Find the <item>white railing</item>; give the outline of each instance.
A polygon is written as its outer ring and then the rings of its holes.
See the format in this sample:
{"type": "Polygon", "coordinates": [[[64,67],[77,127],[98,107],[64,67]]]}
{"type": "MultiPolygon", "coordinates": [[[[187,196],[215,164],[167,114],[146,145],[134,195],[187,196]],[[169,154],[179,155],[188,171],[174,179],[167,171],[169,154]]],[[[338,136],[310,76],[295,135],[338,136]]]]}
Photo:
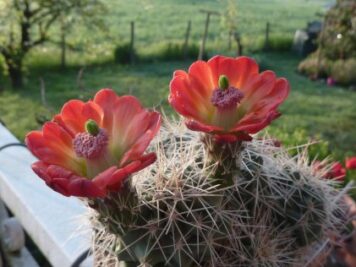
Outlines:
{"type": "MultiPolygon", "coordinates": [[[[84,205],[77,198],[66,198],[56,193],[46,186],[43,181],[34,174],[30,166],[36,159],[25,147],[17,146],[10,146],[0,151],[0,198],[14,215],[34,242],[52,265],[55,267],[71,267],[77,260],[90,246],[90,230],[85,224],[84,216],[86,212],[84,205]]],[[[0,123],[0,147],[7,144],[20,142],[0,123]]],[[[85,267],[92,266],[92,259],[88,258],[78,266],[85,267]]],[[[23,267],[32,266],[24,263],[23,267]]]]}

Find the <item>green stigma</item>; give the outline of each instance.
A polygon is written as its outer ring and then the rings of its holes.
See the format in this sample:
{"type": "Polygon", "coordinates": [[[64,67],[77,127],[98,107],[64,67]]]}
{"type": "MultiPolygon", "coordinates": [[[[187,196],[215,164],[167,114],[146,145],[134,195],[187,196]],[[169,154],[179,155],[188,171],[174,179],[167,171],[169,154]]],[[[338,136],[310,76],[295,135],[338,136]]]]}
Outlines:
{"type": "Polygon", "coordinates": [[[98,125],[94,120],[90,119],[87,122],[86,120],[85,127],[86,130],[90,135],[95,136],[99,134],[100,129],[98,125]]]}
{"type": "Polygon", "coordinates": [[[225,90],[229,88],[229,81],[227,76],[225,75],[220,75],[218,83],[219,83],[219,88],[223,90],[225,90]]]}

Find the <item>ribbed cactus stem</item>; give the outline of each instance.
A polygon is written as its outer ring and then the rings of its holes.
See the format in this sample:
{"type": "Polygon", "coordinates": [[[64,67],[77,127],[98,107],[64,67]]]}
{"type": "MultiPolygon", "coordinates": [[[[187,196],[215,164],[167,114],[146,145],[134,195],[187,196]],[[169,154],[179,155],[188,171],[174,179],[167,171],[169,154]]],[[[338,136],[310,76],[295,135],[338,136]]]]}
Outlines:
{"type": "Polygon", "coordinates": [[[130,179],[124,182],[124,183],[122,188],[117,192],[109,194],[108,196],[102,199],[100,198],[96,199],[89,203],[90,206],[97,211],[97,217],[100,222],[106,227],[108,231],[114,234],[120,235],[127,231],[130,227],[130,226],[136,222],[139,211],[137,207],[138,205],[138,198],[137,193],[134,187],[132,187],[130,179]]]}
{"type": "Polygon", "coordinates": [[[233,179],[240,168],[240,157],[243,146],[242,141],[228,142],[218,141],[211,135],[207,134],[207,135],[202,136],[202,142],[207,153],[207,162],[212,165],[216,164],[216,168],[214,173],[214,177],[219,180],[220,185],[223,187],[227,187],[233,185],[234,183],[233,179]]]}

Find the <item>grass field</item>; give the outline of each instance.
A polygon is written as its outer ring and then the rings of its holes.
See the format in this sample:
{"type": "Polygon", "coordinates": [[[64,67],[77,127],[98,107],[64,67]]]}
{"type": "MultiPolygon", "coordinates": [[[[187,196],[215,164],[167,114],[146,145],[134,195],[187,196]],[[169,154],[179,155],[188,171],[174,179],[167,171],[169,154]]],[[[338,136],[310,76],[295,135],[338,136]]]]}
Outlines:
{"type": "MultiPolygon", "coordinates": [[[[27,58],[27,77],[25,89],[19,91],[7,90],[0,94],[0,119],[22,140],[27,131],[40,127],[35,118],[43,115],[48,116],[52,113],[57,112],[63,103],[72,98],[88,99],[100,88],[111,87],[121,94],[131,93],[139,97],[146,106],[163,107],[167,112],[172,113],[167,103],[168,86],[173,70],[181,68],[186,69],[192,62],[163,62],[155,61],[139,63],[133,66],[123,66],[112,63],[112,52],[115,45],[128,40],[129,22],[135,19],[137,36],[136,43],[139,54],[146,55],[157,53],[159,44],[182,40],[187,22],[190,18],[193,24],[192,33],[192,42],[198,42],[203,29],[205,17],[198,11],[202,8],[218,10],[223,13],[227,1],[170,0],[120,1],[108,0],[108,13],[105,17],[109,32],[103,33],[94,32],[81,26],[73,30],[68,40],[76,46],[83,47],[82,51],[71,51],[68,56],[69,67],[63,71],[59,67],[59,49],[52,45],[44,46],[31,53],[27,58]],[[40,103],[40,77],[45,83],[47,100],[50,111],[40,103]],[[78,72],[83,69],[83,77],[79,85],[77,80],[78,72]]],[[[290,53],[256,53],[252,55],[261,63],[262,67],[274,70],[278,75],[287,77],[292,86],[292,92],[288,100],[281,108],[284,115],[269,128],[269,132],[288,144],[304,143],[309,137],[326,140],[335,157],[341,159],[346,155],[356,154],[356,93],[339,87],[327,87],[323,82],[312,82],[296,73],[296,68],[300,59],[290,53]]],[[[324,6],[333,1],[321,0],[251,0],[249,1],[236,1],[239,14],[239,26],[245,47],[249,48],[256,44],[257,40],[263,38],[265,22],[270,20],[273,34],[292,37],[295,29],[305,26],[308,21],[316,18],[315,13],[322,10],[324,6]]],[[[226,32],[222,30],[220,19],[212,17],[208,44],[209,56],[219,53],[232,55],[234,51],[226,51],[226,32]]],[[[0,77],[1,88],[9,87],[6,77],[0,77]]]]}

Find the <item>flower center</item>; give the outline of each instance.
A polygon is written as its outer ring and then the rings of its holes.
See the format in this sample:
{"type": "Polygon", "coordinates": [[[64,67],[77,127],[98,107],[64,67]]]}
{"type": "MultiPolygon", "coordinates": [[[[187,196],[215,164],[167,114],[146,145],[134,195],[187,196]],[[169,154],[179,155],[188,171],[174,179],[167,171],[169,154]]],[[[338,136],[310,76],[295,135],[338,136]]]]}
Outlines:
{"type": "Polygon", "coordinates": [[[244,95],[241,91],[234,87],[230,86],[229,87],[229,82],[227,77],[225,75],[221,75],[219,78],[219,88],[214,89],[214,90],[211,97],[211,103],[216,107],[219,109],[229,109],[237,107],[238,102],[239,104],[244,96],[244,95]]]}
{"type": "Polygon", "coordinates": [[[229,109],[235,107],[236,107],[237,104],[241,102],[241,101],[244,96],[244,94],[236,88],[234,87],[229,87],[229,88],[225,90],[221,90],[220,88],[215,89],[213,92],[211,99],[212,104],[216,107],[220,109],[229,109]]]}
{"type": "Polygon", "coordinates": [[[100,129],[97,125],[93,120],[89,120],[86,124],[86,128],[87,132],[78,133],[73,140],[73,148],[75,152],[78,157],[83,157],[87,159],[95,159],[101,156],[106,149],[108,142],[108,134],[104,129],[100,129]]]}

